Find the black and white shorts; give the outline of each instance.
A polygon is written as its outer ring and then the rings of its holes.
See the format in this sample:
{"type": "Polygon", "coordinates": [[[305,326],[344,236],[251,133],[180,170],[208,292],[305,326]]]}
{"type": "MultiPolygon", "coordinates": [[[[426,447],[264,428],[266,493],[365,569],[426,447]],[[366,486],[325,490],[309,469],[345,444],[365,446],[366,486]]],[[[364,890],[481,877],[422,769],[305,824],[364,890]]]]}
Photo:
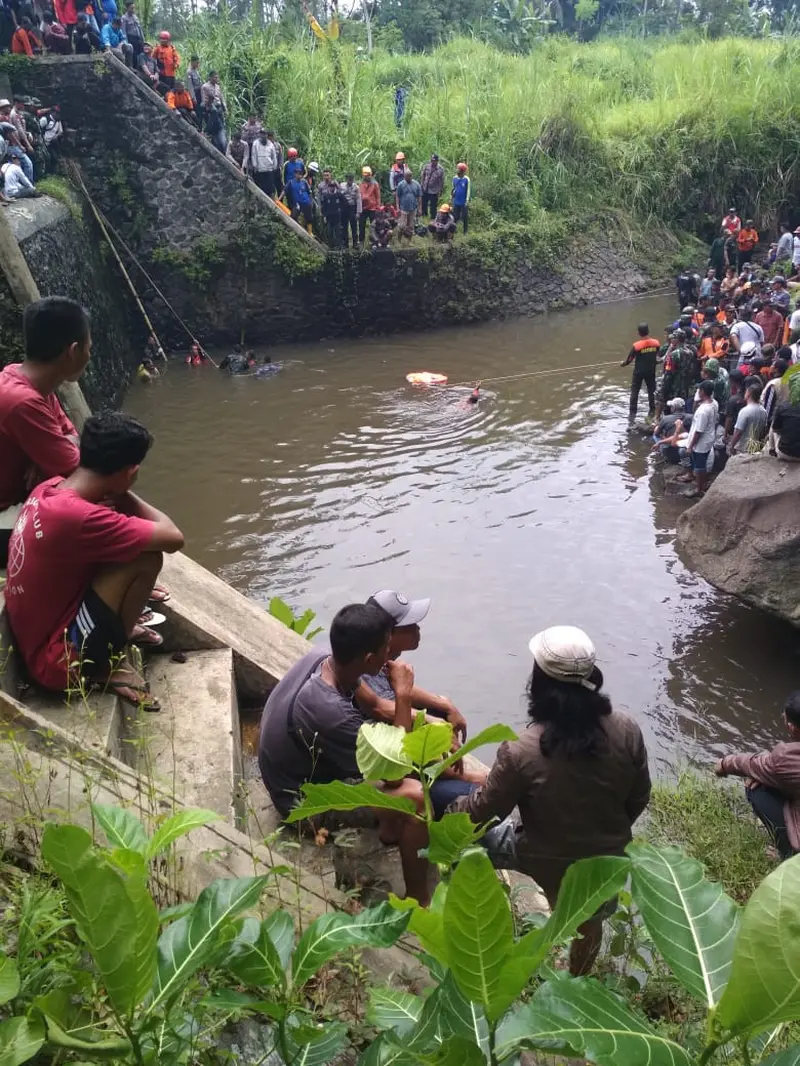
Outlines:
{"type": "Polygon", "coordinates": [[[82,675],[89,676],[106,674],[115,657],[119,656],[127,642],[127,636],[121,619],[90,586],[74,618],[67,628],[67,636],[76,654],[82,675]]]}

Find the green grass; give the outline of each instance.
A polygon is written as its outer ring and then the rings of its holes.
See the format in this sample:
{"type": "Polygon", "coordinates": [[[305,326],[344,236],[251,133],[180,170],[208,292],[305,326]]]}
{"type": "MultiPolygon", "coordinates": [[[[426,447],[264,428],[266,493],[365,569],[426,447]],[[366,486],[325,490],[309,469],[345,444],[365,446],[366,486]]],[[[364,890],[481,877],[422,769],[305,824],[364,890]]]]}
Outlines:
{"type": "Polygon", "coordinates": [[[757,822],[745,797],[741,782],[725,781],[707,774],[701,775],[688,771],[682,772],[674,784],[655,783],[643,834],[656,843],[678,845],[704,864],[709,878],[722,884],[730,896],[741,903],[746,902],[755,888],[774,867],[776,862],[767,855],[768,836],[757,822]]]}
{"type": "Polygon", "coordinates": [[[639,220],[694,230],[716,222],[731,201],[763,227],[774,224],[780,209],[800,196],[800,113],[796,106],[796,72],[800,63],[800,41],[736,39],[689,42],[673,38],[607,39],[583,45],[562,37],[545,38],[528,56],[510,55],[472,38],[456,38],[429,54],[398,56],[376,50],[371,60],[347,43],[320,46],[282,40],[277,26],[261,30],[248,23],[201,17],[192,21],[181,52],[198,51],[205,69],[219,70],[234,120],[241,121],[252,107],[289,144],[341,175],[369,163],[382,176],[400,148],[416,170],[437,150],[450,176],[459,160],[469,162],[475,204],[484,206],[481,229],[516,221],[533,230],[548,229],[556,218],[572,224],[610,208],[639,220]],[[405,125],[399,132],[394,125],[393,90],[401,82],[410,87],[405,125]]]}

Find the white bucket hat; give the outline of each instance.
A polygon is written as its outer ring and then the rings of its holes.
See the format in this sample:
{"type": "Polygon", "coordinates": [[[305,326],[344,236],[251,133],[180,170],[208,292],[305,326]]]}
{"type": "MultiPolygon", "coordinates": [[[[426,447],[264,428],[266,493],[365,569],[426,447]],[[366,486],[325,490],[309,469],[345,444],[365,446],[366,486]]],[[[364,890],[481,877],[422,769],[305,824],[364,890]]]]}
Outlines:
{"type": "Polygon", "coordinates": [[[594,644],[585,632],[574,626],[554,626],[540,632],[529,641],[529,647],[535,662],[543,672],[552,679],[567,683],[577,684],[593,691],[597,691],[597,685],[590,679],[595,669],[596,653],[594,644]]]}

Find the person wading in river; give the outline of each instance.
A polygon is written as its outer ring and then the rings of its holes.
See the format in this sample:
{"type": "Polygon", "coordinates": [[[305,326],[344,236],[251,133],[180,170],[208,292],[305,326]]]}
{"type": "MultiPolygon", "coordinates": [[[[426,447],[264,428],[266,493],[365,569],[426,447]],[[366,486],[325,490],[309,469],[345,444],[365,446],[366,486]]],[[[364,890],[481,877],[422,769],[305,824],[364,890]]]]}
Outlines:
{"type": "Polygon", "coordinates": [[[645,323],[638,325],[639,338],[633,345],[626,359],[620,366],[624,367],[634,362],[629,405],[629,426],[633,425],[637,417],[638,401],[642,383],[646,385],[648,396],[648,407],[649,417],[653,418],[655,413],[656,362],[660,347],[659,341],[649,335],[649,326],[645,323]]]}

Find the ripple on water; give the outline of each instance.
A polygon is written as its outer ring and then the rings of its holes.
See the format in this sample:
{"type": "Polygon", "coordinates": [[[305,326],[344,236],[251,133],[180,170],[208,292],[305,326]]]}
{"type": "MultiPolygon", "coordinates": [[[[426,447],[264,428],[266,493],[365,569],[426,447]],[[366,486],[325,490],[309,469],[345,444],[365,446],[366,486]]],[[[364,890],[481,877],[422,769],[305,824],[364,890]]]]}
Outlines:
{"type": "Polygon", "coordinates": [[[478,727],[499,720],[524,725],[523,687],[530,665],[526,641],[538,627],[566,620],[592,633],[613,700],[641,720],[653,750],[664,758],[714,756],[730,746],[774,743],[778,708],[800,665],[795,632],[718,594],[686,569],[674,549],[674,525],[682,504],[662,499],[647,466],[648,445],[625,434],[628,372],[616,368],[529,376],[531,370],[620,359],[645,309],[652,326],[673,316],[672,301],[622,304],[536,320],[376,342],[338,342],[335,354],[313,345],[274,355],[286,368],[276,378],[235,380],[177,365],[149,389],[132,388],[127,406],[154,430],[156,445],[142,472],[142,489],[182,524],[190,553],[260,602],[277,594],[329,621],[337,607],[386,586],[435,599],[414,664],[425,687],[450,693],[478,727]],[[486,380],[478,406],[463,404],[470,390],[416,390],[402,384],[410,364],[430,365],[459,379],[486,380]],[[590,328],[594,342],[576,356],[574,340],[590,328]],[[492,375],[526,377],[491,384],[492,375]]]}

